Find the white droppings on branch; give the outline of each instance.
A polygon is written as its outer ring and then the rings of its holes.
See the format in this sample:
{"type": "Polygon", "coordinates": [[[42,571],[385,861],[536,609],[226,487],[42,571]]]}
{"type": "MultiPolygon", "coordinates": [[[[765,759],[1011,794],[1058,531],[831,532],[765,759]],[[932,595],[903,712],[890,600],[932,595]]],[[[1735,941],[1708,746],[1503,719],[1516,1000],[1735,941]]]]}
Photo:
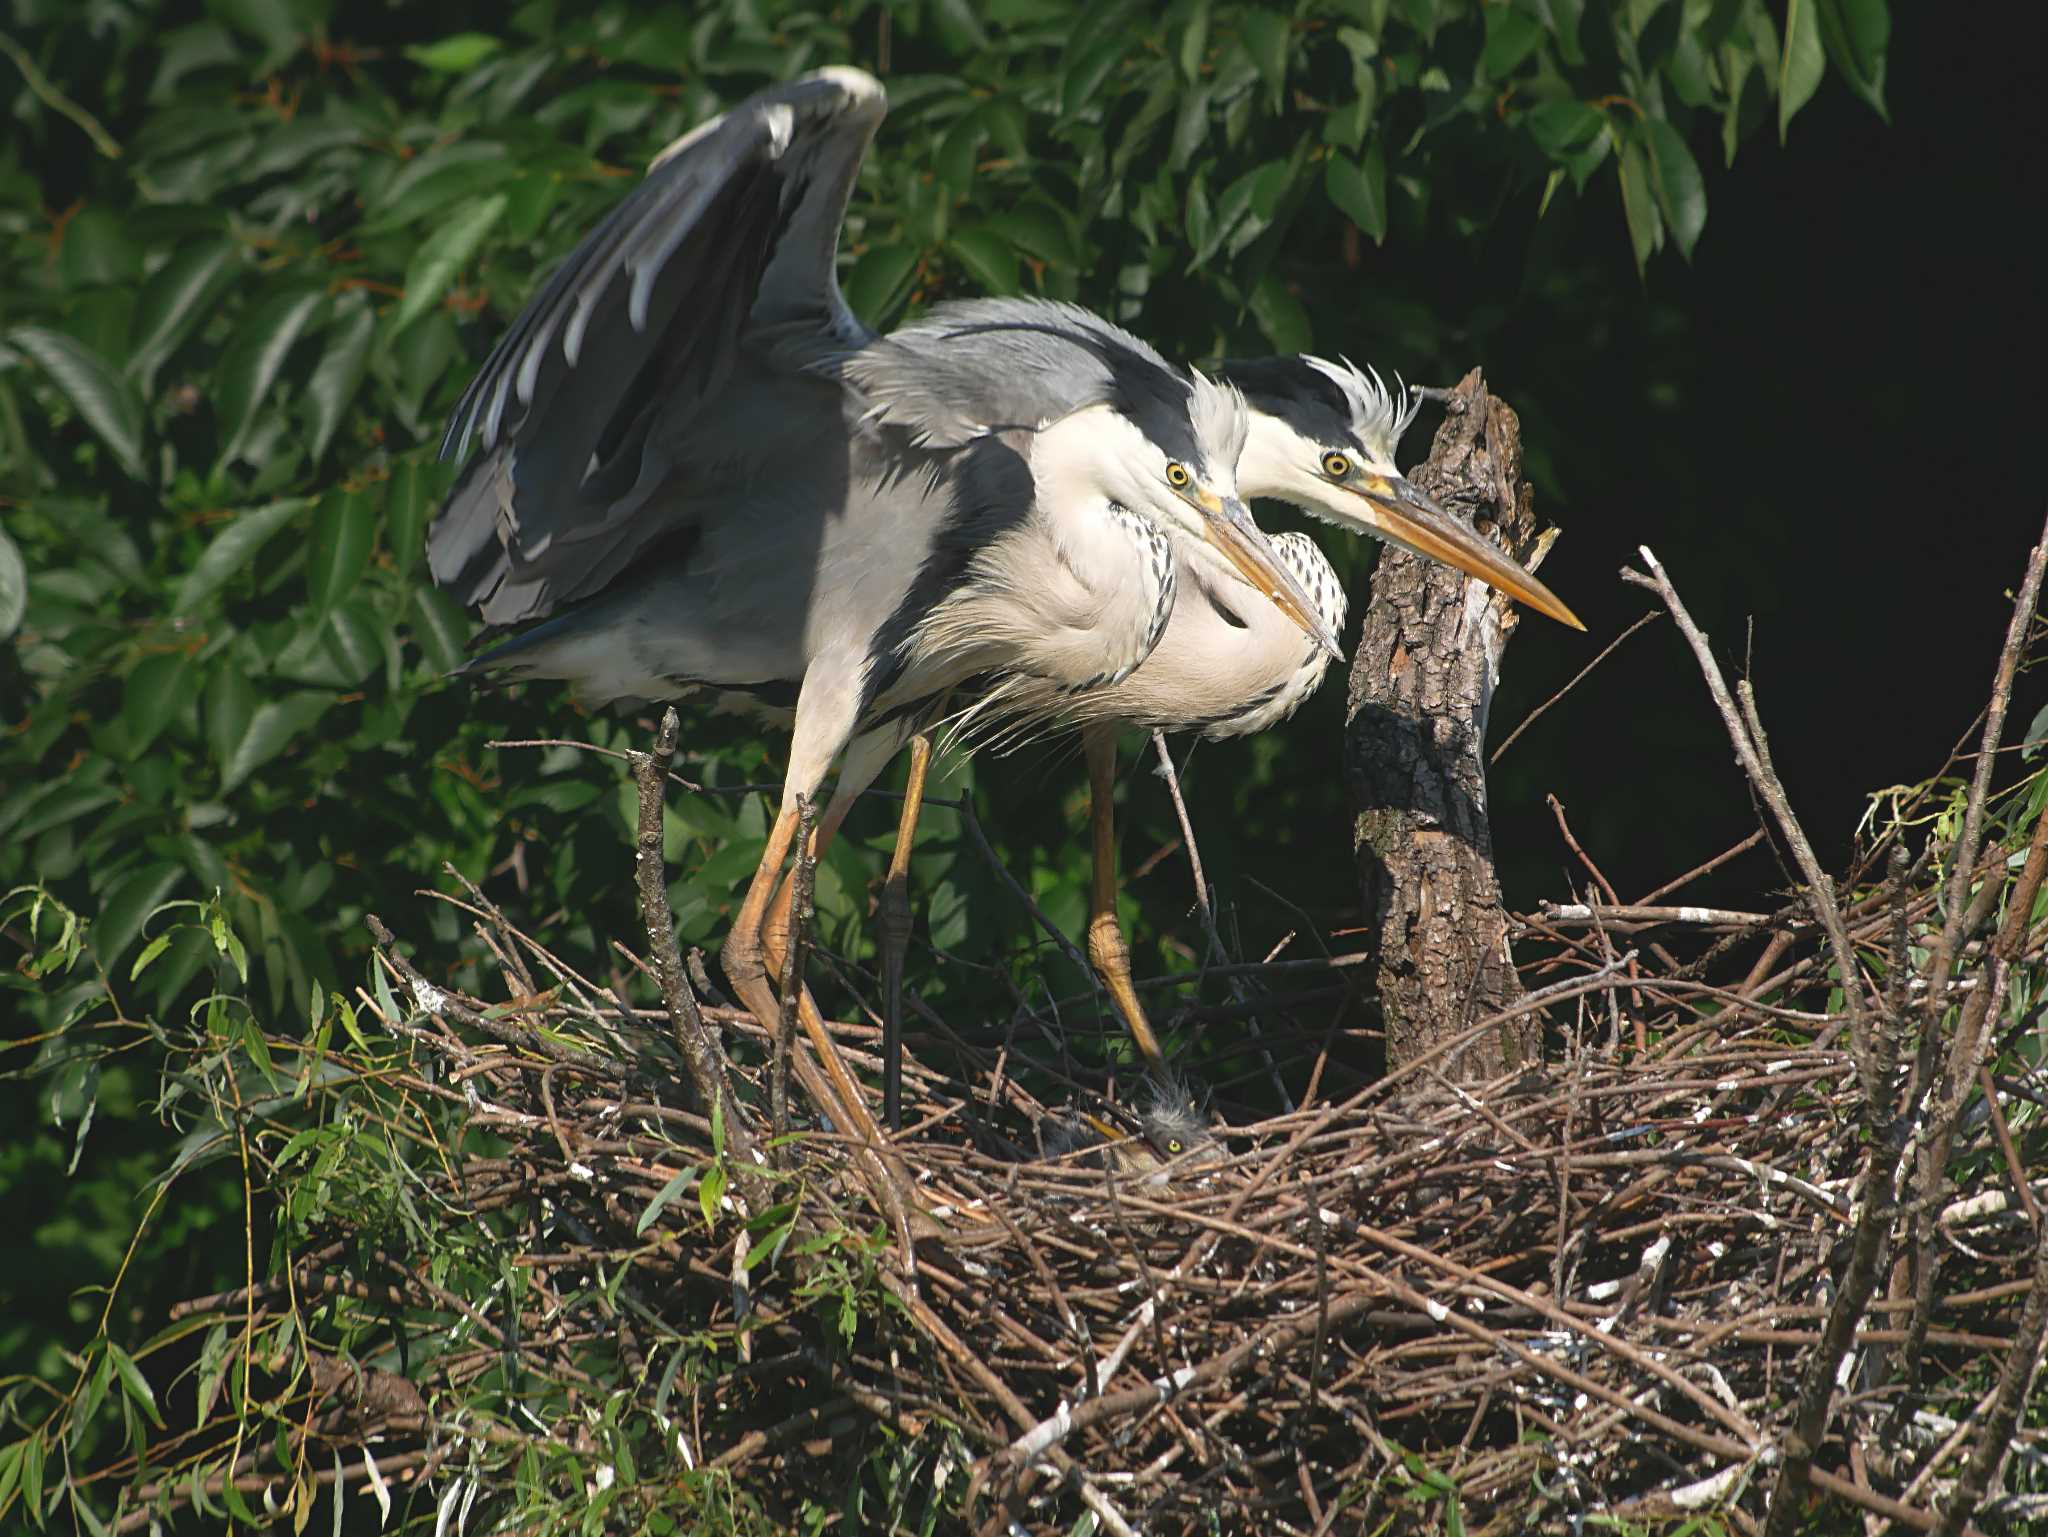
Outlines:
{"type": "Polygon", "coordinates": [[[1667,1498],[1680,1510],[1692,1510],[1719,1504],[1748,1471],[1748,1464],[1737,1464],[1707,1477],[1668,1492],[1667,1498]]]}

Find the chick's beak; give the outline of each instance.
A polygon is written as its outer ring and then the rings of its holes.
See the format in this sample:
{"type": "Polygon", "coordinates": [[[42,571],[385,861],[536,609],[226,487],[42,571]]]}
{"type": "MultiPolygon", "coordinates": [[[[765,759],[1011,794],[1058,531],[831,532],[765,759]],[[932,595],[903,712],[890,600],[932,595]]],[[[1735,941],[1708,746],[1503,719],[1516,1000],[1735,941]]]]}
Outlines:
{"type": "Polygon", "coordinates": [[[1343,660],[1338,640],[1307,591],[1273,549],[1265,534],[1257,527],[1244,503],[1236,496],[1221,496],[1205,488],[1195,488],[1181,494],[1202,516],[1203,538],[1226,557],[1246,581],[1267,597],[1332,659],[1343,660]]]}
{"type": "Polygon", "coordinates": [[[1361,520],[1382,537],[1417,554],[1448,565],[1575,629],[1586,630],[1577,616],[1540,581],[1470,527],[1458,520],[1412,482],[1397,474],[1369,471],[1339,486],[1355,504],[1347,521],[1361,520]]]}

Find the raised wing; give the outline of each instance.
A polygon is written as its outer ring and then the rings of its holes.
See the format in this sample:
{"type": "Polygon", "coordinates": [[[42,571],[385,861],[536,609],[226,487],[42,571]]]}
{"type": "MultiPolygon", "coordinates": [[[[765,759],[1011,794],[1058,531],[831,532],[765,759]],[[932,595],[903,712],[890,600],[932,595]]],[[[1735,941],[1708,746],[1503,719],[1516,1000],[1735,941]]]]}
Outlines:
{"type": "Polygon", "coordinates": [[[653,540],[677,532],[672,520],[639,516],[667,467],[649,447],[652,427],[671,433],[728,382],[747,337],[771,325],[784,342],[814,330],[819,350],[858,346],[868,335],[847,310],[834,276],[838,236],[852,182],[887,104],[881,84],[859,70],[834,67],[759,93],[668,147],[638,186],[576,247],[502,338],[456,407],[441,449],[451,459],[481,446],[427,536],[434,580],[496,625],[527,621],[601,589],[653,540]]]}

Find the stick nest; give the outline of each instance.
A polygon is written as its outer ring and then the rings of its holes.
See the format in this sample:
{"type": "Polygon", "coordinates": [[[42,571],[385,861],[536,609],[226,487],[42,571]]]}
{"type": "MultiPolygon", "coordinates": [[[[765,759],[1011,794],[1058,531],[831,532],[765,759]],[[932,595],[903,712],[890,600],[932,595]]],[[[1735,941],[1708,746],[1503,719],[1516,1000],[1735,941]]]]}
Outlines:
{"type": "MultiPolygon", "coordinates": [[[[734,1513],[793,1523],[824,1490],[855,1488],[897,1520],[965,1510],[974,1522],[1065,1530],[1085,1509],[1108,1530],[1378,1530],[1391,1513],[1406,1527],[1563,1531],[1593,1512],[1647,1519],[1716,1511],[1735,1530],[1753,1526],[1865,1194],[1861,1088],[1837,1020],[1791,1006],[1828,986],[1809,927],[1760,1002],[1698,981],[1699,962],[1662,968],[1545,918],[1525,921],[1526,971],[1557,977],[1529,1001],[1571,1045],[1563,1061],[1490,1084],[1452,1083],[1453,1048],[1362,1087],[1335,1089],[1342,1039],[1275,1068],[1318,1087],[1298,1111],[1259,1115],[1262,1075],[1209,1105],[1214,1137],[1162,1166],[1089,1149],[1046,1157],[1046,1131],[1064,1116],[1045,1075],[963,1047],[946,1075],[913,1071],[892,1164],[905,1189],[881,1200],[845,1138],[810,1116],[778,1143],[757,1126],[752,1169],[689,1093],[664,1010],[623,1006],[474,897],[468,908],[501,974],[502,999],[455,995],[428,984],[384,937],[388,989],[365,1001],[407,1048],[388,1076],[442,1155],[417,1165],[413,1206],[458,1216],[520,1278],[515,1299],[457,1290],[380,1248],[363,1213],[335,1210],[294,1276],[302,1293],[374,1292],[413,1317],[449,1324],[442,1359],[380,1399],[377,1374],[328,1372],[327,1434],[351,1444],[397,1438],[443,1477],[495,1444],[577,1448],[615,1469],[584,1412],[479,1432],[437,1411],[482,1374],[512,1373],[570,1405],[613,1392],[664,1428],[651,1444],[727,1490],[734,1513]]],[[[1944,1267],[1916,1373],[1926,1392],[1856,1394],[1858,1377],[1905,1339],[1912,1304],[1878,1300],[1861,1320],[1837,1431],[1859,1453],[1815,1462],[1818,1487],[1922,1528],[1969,1415],[1935,1399],[1982,1394],[2013,1334],[2034,1249],[2023,1190],[1998,1152],[2014,1132],[1984,1115],[1959,1129],[1939,1225],[1944,1267]]],[[[766,1103],[768,1032],[714,1000],[705,1011],[731,1038],[747,1121],[766,1103]]],[[[1801,926],[1782,913],[1721,930],[1713,954],[1801,926]]],[[[1879,895],[1852,912],[1877,936],[1902,902],[1879,895]]],[[[2041,1175],[2038,1116],[2019,1131],[2041,1175]]],[[[2020,1438],[2038,1483],[2041,1447],[2020,1438]]]]}

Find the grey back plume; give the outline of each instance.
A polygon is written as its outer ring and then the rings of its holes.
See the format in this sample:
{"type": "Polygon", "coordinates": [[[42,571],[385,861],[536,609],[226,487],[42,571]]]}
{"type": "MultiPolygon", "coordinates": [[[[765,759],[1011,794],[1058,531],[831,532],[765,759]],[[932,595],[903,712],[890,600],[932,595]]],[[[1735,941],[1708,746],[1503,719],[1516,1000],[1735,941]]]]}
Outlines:
{"type": "Polygon", "coordinates": [[[1087,406],[1107,404],[1129,417],[1171,457],[1211,470],[1232,467],[1243,440],[1242,413],[1234,392],[1169,362],[1142,340],[1074,304],[998,297],[948,302],[879,340],[870,341],[828,365],[869,398],[871,418],[901,428],[931,446],[951,446],[1005,427],[1036,429],[1087,406]],[[1227,465],[1205,465],[1204,442],[1218,444],[1227,465]]]}

